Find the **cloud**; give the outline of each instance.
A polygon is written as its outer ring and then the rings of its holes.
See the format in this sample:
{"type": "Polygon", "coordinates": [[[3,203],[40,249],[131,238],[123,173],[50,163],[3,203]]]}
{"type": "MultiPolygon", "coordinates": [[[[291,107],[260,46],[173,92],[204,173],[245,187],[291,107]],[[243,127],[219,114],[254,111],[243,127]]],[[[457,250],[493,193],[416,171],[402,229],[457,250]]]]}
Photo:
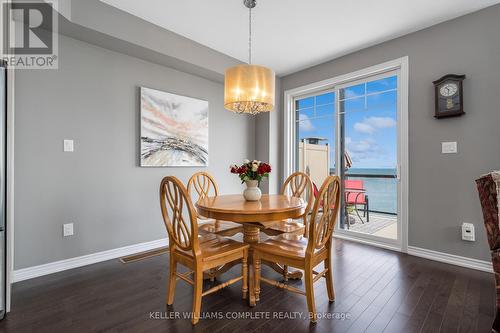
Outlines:
{"type": "Polygon", "coordinates": [[[377,130],[372,125],[364,123],[365,122],[358,122],[354,124],[354,127],[355,131],[368,134],[372,134],[377,130]]]}
{"type": "Polygon", "coordinates": [[[347,144],[348,148],[348,151],[354,153],[364,153],[375,152],[379,150],[379,148],[376,142],[372,139],[367,139],[365,140],[355,141],[351,141],[347,144]]]}
{"type": "Polygon", "coordinates": [[[365,121],[372,124],[376,127],[379,128],[389,128],[394,127],[396,126],[396,122],[393,118],[389,117],[370,117],[365,119],[365,121]]]}
{"type": "Polygon", "coordinates": [[[360,95],[354,91],[349,89],[344,89],[344,98],[346,99],[353,98],[358,96],[360,97],[363,95],[360,95]]]}
{"type": "Polygon", "coordinates": [[[302,131],[311,131],[315,129],[314,125],[313,125],[308,116],[304,114],[300,114],[299,117],[299,129],[302,131]]]}
{"type": "Polygon", "coordinates": [[[393,118],[389,117],[367,117],[369,118],[364,118],[362,122],[358,122],[354,124],[354,129],[359,132],[369,134],[375,133],[378,129],[395,127],[397,124],[393,118]]]}
{"type": "Polygon", "coordinates": [[[363,161],[364,160],[371,159],[376,156],[381,156],[383,153],[383,151],[377,143],[376,141],[370,138],[362,140],[357,141],[353,140],[349,137],[346,137],[345,141],[346,149],[349,155],[353,161],[355,165],[363,161]]]}

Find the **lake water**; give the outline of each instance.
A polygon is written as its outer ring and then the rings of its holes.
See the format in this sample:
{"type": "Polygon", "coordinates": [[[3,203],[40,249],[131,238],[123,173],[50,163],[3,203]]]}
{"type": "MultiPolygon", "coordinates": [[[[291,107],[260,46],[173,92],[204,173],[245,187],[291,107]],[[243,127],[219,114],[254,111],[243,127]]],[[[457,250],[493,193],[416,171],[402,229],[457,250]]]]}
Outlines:
{"type": "MultiPolygon", "coordinates": [[[[397,213],[397,180],[394,178],[380,178],[358,177],[348,177],[348,179],[363,180],[365,189],[369,199],[369,206],[370,210],[391,213],[397,213]]],[[[348,170],[347,175],[389,175],[396,176],[396,169],[379,169],[357,168],[352,168],[348,170]]]]}

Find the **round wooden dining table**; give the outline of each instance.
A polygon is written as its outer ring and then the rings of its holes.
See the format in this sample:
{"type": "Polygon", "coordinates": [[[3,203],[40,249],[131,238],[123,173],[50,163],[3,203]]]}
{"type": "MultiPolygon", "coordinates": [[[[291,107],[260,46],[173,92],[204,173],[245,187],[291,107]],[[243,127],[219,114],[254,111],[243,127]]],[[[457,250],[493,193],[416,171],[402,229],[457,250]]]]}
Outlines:
{"type": "MultiPolygon", "coordinates": [[[[253,270],[252,259],[252,244],[259,243],[261,230],[264,230],[272,226],[277,221],[298,218],[304,215],[307,204],[303,199],[284,195],[263,195],[259,201],[246,201],[240,193],[239,195],[220,195],[211,197],[207,197],[197,202],[196,207],[199,215],[209,218],[219,220],[236,222],[243,226],[243,241],[250,245],[248,277],[249,285],[249,302],[250,306],[254,306],[256,301],[255,299],[253,270]]],[[[283,275],[283,267],[276,263],[262,262],[279,273],[283,275]]],[[[297,271],[288,273],[289,278],[302,278],[302,272],[297,271]]],[[[225,267],[220,268],[217,275],[221,274],[229,269],[237,263],[233,263],[225,267]]]]}

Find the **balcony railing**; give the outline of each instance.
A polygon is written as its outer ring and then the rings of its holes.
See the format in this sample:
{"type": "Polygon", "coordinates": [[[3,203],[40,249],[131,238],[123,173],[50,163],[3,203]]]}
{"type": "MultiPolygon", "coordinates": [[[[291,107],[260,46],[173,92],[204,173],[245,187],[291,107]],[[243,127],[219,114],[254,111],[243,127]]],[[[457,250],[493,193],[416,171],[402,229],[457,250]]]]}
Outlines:
{"type": "MultiPolygon", "coordinates": [[[[369,200],[369,210],[370,212],[394,215],[397,215],[397,177],[395,174],[351,173],[345,174],[345,179],[359,179],[364,180],[364,187],[369,200]]],[[[330,174],[335,174],[335,169],[330,169],[330,174]]]]}
{"type": "Polygon", "coordinates": [[[371,212],[387,214],[393,215],[397,215],[397,176],[393,174],[360,174],[357,173],[353,174],[345,174],[346,179],[365,179],[364,186],[370,203],[369,210],[371,212]]]}
{"type": "Polygon", "coordinates": [[[388,175],[380,174],[382,175],[372,174],[347,174],[345,175],[349,178],[387,178],[391,178],[395,179],[398,177],[395,175],[388,175]]]}

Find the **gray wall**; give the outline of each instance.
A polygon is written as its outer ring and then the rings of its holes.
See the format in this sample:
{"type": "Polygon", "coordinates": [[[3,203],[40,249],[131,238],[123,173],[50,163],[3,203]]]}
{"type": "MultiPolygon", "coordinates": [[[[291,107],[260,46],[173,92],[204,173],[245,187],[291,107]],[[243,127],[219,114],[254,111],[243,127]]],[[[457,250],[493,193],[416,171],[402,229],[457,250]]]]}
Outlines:
{"type": "MultiPolygon", "coordinates": [[[[489,260],[489,253],[474,181],[481,174],[500,168],[500,106],[499,102],[500,78],[500,4],[475,13],[336,59],[282,78],[282,91],[350,72],[404,56],[409,55],[409,173],[409,245],[478,259],[489,260]],[[459,118],[437,120],[433,117],[434,109],[433,81],[448,73],[467,74],[464,86],[465,107],[466,115],[459,118]],[[477,240],[473,243],[461,241],[460,226],[464,220],[475,224],[477,240]],[[458,141],[458,155],[441,155],[441,141],[458,141]]],[[[335,43],[333,34],[330,42],[335,43]]]]}
{"type": "Polygon", "coordinates": [[[59,17],[59,32],[65,35],[118,52],[209,79],[215,81],[223,82],[224,71],[228,67],[242,63],[236,59],[175,33],[97,0],[61,0],[64,4],[62,13],[59,17]]]}
{"type": "Polygon", "coordinates": [[[281,184],[283,183],[281,161],[280,138],[282,137],[282,133],[280,129],[282,112],[281,101],[280,97],[281,91],[281,79],[276,76],[276,86],[275,90],[276,94],[275,105],[274,109],[270,112],[260,114],[256,116],[256,134],[255,139],[256,159],[270,163],[272,170],[270,177],[263,182],[260,186],[263,192],[273,194],[280,192],[281,184]]]}
{"type": "Polygon", "coordinates": [[[164,175],[174,175],[185,181],[194,171],[207,170],[215,175],[223,192],[236,192],[242,189],[237,178],[229,175],[228,165],[254,155],[255,122],[253,118],[227,112],[223,107],[223,88],[221,84],[61,36],[60,41],[59,70],[20,70],[16,72],[15,93],[16,106],[15,141],[15,269],[27,267],[166,237],[158,204],[158,185],[164,175]],[[144,86],[208,100],[210,104],[209,123],[209,168],[138,168],[139,143],[139,86],[144,86]],[[65,154],[62,150],[62,139],[75,139],[75,152],[65,154]],[[62,238],[62,223],[75,223],[75,235],[62,238]]]}

